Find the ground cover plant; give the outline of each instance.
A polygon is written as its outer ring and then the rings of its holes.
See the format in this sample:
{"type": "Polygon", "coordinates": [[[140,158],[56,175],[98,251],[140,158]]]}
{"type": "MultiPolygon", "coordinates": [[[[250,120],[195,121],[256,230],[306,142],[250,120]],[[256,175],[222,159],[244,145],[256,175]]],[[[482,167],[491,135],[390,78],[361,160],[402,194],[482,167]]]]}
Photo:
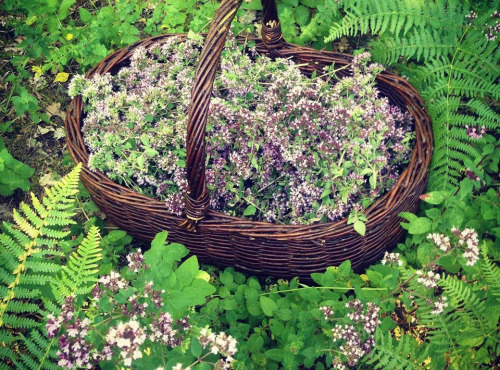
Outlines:
{"type": "MultiPolygon", "coordinates": [[[[234,368],[397,368],[434,369],[495,368],[499,360],[499,250],[500,220],[498,183],[499,142],[498,85],[498,2],[414,1],[370,1],[312,1],[285,0],[278,2],[285,39],[338,50],[362,48],[371,52],[374,60],[405,74],[422,93],[434,123],[436,146],[430,183],[418,215],[401,214],[408,236],[379,262],[360,274],[352,273],[349,262],[313,275],[314,284],[246,276],[232,269],[220,270],[210,266],[199,266],[195,257],[185,258],[185,247],[169,243],[167,233],[160,234],[153,244],[139,247],[127,234],[108,225],[76,180],[79,169],[64,160],[60,118],[67,76],[85,70],[113,50],[144,36],[166,31],[201,31],[217,5],[215,1],[161,2],[155,8],[151,1],[81,2],[74,1],[52,2],[7,0],[0,5],[1,13],[2,122],[0,127],[7,150],[12,157],[37,169],[32,177],[27,169],[20,171],[22,187],[0,201],[20,207],[5,217],[0,236],[0,368],[52,368],[99,363],[103,367],[181,368],[208,368],[230,366],[234,368]],[[57,176],[71,173],[50,191],[43,191],[57,176]],[[28,181],[38,196],[26,192],[28,181]]],[[[250,1],[238,14],[234,32],[254,28],[252,16],[258,16],[258,1],[250,1]]]]}
{"type": "MultiPolygon", "coordinates": [[[[226,45],[221,62],[221,73],[216,80],[207,123],[207,185],[211,193],[211,208],[237,216],[252,216],[254,220],[296,224],[339,220],[351,213],[361,214],[380,195],[392,188],[408,160],[412,144],[411,138],[413,127],[410,115],[389,104],[387,99],[379,97],[374,78],[382,66],[369,63],[370,54],[364,53],[355,57],[350,68],[354,75],[337,80],[334,65],[322,75],[311,79],[303,75],[293,61],[282,59],[272,60],[264,56],[250,57],[233,37],[226,45]]],[[[132,55],[130,66],[120,69],[116,75],[100,75],[88,80],[82,75],[74,76],[69,85],[69,96],[83,96],[85,116],[82,129],[89,152],[89,168],[103,172],[113,180],[144,194],[165,200],[169,210],[180,216],[184,210],[184,193],[187,188],[185,165],[186,151],[187,114],[197,61],[203,44],[203,37],[182,42],[171,37],[167,42],[148,50],[140,48],[132,55]]]]}

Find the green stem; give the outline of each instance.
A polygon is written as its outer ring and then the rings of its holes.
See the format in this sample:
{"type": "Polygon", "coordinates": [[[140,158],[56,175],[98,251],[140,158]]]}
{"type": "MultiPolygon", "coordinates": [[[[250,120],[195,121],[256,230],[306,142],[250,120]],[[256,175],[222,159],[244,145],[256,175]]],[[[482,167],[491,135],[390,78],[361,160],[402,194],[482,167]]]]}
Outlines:
{"type": "MultiPolygon", "coordinates": [[[[339,287],[335,286],[325,287],[318,287],[302,286],[301,288],[297,288],[284,290],[271,291],[269,292],[261,293],[260,296],[268,295],[274,293],[281,293],[299,291],[307,289],[311,289],[336,290],[341,290],[350,291],[356,289],[352,287],[339,287]]],[[[375,288],[363,287],[365,288],[361,288],[361,290],[366,291],[387,291],[387,289],[385,288],[375,288]]]]}

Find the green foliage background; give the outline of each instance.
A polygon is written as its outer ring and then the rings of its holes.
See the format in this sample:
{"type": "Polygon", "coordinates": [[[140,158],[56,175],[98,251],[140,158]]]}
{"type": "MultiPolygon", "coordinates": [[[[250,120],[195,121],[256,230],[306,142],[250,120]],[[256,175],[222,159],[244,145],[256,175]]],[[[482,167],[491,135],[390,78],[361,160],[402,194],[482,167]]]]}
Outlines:
{"type": "MultiPolygon", "coordinates": [[[[207,325],[230,333],[240,342],[236,368],[296,368],[301,364],[323,368],[338,354],[338,347],[331,342],[331,323],[323,321],[319,307],[330,304],[339,323],[347,323],[345,303],[354,296],[364,302],[373,302],[381,307],[382,324],[375,334],[376,346],[362,361],[360,368],[491,368],[500,359],[499,323],[500,275],[498,264],[500,257],[499,157],[499,38],[488,42],[485,35],[496,22],[491,15],[500,5],[498,1],[420,0],[277,0],[285,40],[318,48],[339,48],[342,43],[372,52],[373,59],[407,77],[423,95],[433,122],[435,144],[428,195],[418,215],[402,214],[408,237],[396,248],[406,263],[402,266],[374,265],[361,275],[353,273],[348,262],[312,276],[318,286],[306,286],[295,279],[289,281],[256,279],[229,269],[221,271],[205,266],[211,274],[210,289],[192,293],[210,297],[204,302],[187,299],[167,307],[179,315],[193,306],[192,315],[199,326],[207,325]],[[476,229],[482,253],[476,266],[469,267],[458,252],[441,254],[426,237],[431,231],[448,235],[452,227],[476,229]],[[436,290],[428,290],[416,282],[417,271],[433,268],[441,277],[436,290]],[[450,304],[441,315],[432,314],[433,302],[444,294],[450,304]],[[466,132],[466,126],[484,127],[487,133],[481,139],[471,139],[466,132]],[[469,20],[470,11],[477,13],[477,19],[469,20]]],[[[79,198],[74,172],[41,202],[32,196],[32,207],[24,205],[14,217],[15,225],[4,223],[0,240],[0,314],[1,368],[55,368],[56,342],[45,339],[44,326],[47,311],[58,312],[63,298],[75,291],[83,303],[97,278],[120,265],[120,255],[132,239],[121,230],[108,233],[82,188],[79,198]],[[89,214],[87,222],[74,222],[75,206],[89,214]]],[[[23,51],[10,57],[11,68],[3,77],[8,90],[2,114],[13,108],[17,116],[36,122],[48,121],[35,92],[29,82],[38,74],[51,79],[61,72],[72,74],[87,70],[113,51],[147,36],[168,32],[205,31],[218,4],[215,0],[172,0],[160,2],[144,0],[89,1],[69,0],[5,0],[0,6],[23,51]]],[[[8,177],[10,193],[17,188],[27,191],[32,170],[15,161],[2,144],[0,155],[0,187],[8,177]]],[[[234,25],[234,32],[254,32],[259,0],[245,1],[234,25]]],[[[19,123],[11,119],[0,122],[0,131],[7,137],[19,123]]],[[[179,262],[153,248],[158,258],[171,265],[175,276],[179,262]]],[[[183,268],[189,276],[200,271],[196,260],[183,268]]],[[[184,355],[187,362],[197,358],[198,348],[184,355]]],[[[181,291],[187,287],[168,287],[181,291]]]]}

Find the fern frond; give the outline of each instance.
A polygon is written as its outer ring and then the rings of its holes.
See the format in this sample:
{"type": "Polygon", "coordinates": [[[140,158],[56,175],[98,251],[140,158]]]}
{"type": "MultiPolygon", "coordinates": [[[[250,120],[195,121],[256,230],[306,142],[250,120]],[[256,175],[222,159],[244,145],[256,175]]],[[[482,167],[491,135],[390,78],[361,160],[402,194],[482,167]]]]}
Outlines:
{"type": "Polygon", "coordinates": [[[390,65],[394,64],[402,59],[406,60],[414,58],[417,60],[425,60],[447,54],[457,46],[457,42],[448,34],[444,39],[437,30],[419,29],[413,31],[409,36],[400,38],[398,35],[393,38],[386,38],[378,39],[372,42],[372,54],[373,60],[383,64],[390,65]]]}
{"type": "MultiPolygon", "coordinates": [[[[480,249],[482,258],[480,265],[481,271],[483,275],[489,289],[496,289],[500,290],[500,273],[500,268],[492,263],[488,255],[488,247],[486,242],[483,242],[480,249]]],[[[499,290],[498,294],[500,297],[500,292],[499,290]]]]}
{"type": "Polygon", "coordinates": [[[496,128],[500,126],[500,115],[497,113],[486,104],[482,101],[474,99],[470,99],[466,104],[469,109],[478,116],[480,117],[481,121],[486,127],[491,129],[496,128]]]}
{"type": "Polygon", "coordinates": [[[461,356],[460,353],[462,346],[458,343],[460,323],[461,322],[459,318],[450,314],[450,309],[446,309],[443,313],[437,315],[432,312],[432,307],[430,307],[424,303],[424,305],[421,305],[417,311],[417,316],[419,324],[427,328],[427,337],[433,356],[431,356],[440,358],[447,356],[456,358],[461,356]]]}
{"type": "Polygon", "coordinates": [[[23,302],[18,300],[14,300],[16,301],[11,301],[7,309],[8,312],[17,313],[24,313],[22,312],[29,313],[38,312],[40,309],[39,305],[32,303],[23,302]]]}
{"type": "Polygon", "coordinates": [[[34,299],[39,297],[40,295],[40,290],[31,288],[25,288],[21,286],[16,286],[14,290],[14,296],[18,299],[34,299]]]}
{"type": "Polygon", "coordinates": [[[375,334],[375,339],[376,345],[365,363],[372,366],[373,364],[375,369],[412,369],[417,370],[422,368],[422,364],[428,356],[428,346],[422,351],[415,340],[415,339],[408,335],[403,335],[398,341],[394,340],[389,332],[385,333],[378,328],[375,334]]]}
{"type": "Polygon", "coordinates": [[[409,64],[400,64],[398,68],[410,77],[410,81],[420,92],[426,102],[433,125],[435,143],[428,187],[436,190],[456,186],[463,175],[466,162],[480,161],[480,154],[476,148],[477,141],[466,135],[465,125],[495,129],[500,123],[500,114],[488,106],[487,101],[500,99],[500,66],[498,62],[500,55],[499,39],[489,40],[484,36],[485,24],[491,21],[490,13],[480,14],[472,25],[466,18],[469,4],[458,0],[416,0],[390,0],[382,2],[375,0],[344,0],[341,5],[347,16],[333,24],[327,41],[346,36],[369,34],[375,36],[370,43],[373,60],[387,64],[412,60],[421,62],[416,68],[409,64]]]}
{"type": "Polygon", "coordinates": [[[460,2],[456,0],[449,1],[449,5],[447,8],[442,1],[433,1],[387,0],[383,2],[375,0],[366,0],[362,1],[344,1],[344,9],[346,16],[339,22],[335,23],[331,26],[330,33],[325,41],[329,42],[344,36],[351,36],[370,33],[377,34],[405,35],[412,29],[421,29],[443,27],[450,33],[457,32],[456,18],[463,12],[460,2]]]}
{"type": "Polygon", "coordinates": [[[487,319],[484,314],[485,308],[485,300],[477,295],[472,289],[470,285],[455,277],[447,276],[446,278],[440,280],[439,284],[450,299],[450,305],[456,309],[454,315],[460,316],[461,319],[468,318],[467,323],[467,328],[461,329],[462,333],[462,337],[466,332],[469,337],[477,336],[478,338],[487,336],[489,332],[487,319]]]}
{"type": "Polygon", "coordinates": [[[15,352],[11,349],[12,343],[16,340],[12,335],[12,333],[6,330],[0,330],[0,369],[11,369],[5,364],[7,359],[15,358],[15,352]]]}
{"type": "Polygon", "coordinates": [[[83,239],[78,249],[71,254],[67,265],[63,267],[61,274],[57,277],[52,286],[54,295],[60,304],[64,303],[65,298],[72,295],[78,295],[87,293],[91,291],[97,281],[98,263],[102,257],[100,245],[100,237],[99,230],[96,226],[92,226],[89,231],[88,235],[83,239]]]}
{"type": "Polygon", "coordinates": [[[51,262],[46,262],[42,260],[36,261],[35,261],[30,260],[25,263],[26,268],[28,268],[32,271],[36,273],[42,272],[43,273],[56,273],[60,271],[61,267],[59,264],[51,262]]]}
{"type": "Polygon", "coordinates": [[[41,201],[35,201],[32,208],[26,204],[22,205],[20,211],[14,210],[14,221],[17,227],[4,223],[3,227],[4,233],[0,234],[1,258],[2,268],[11,271],[12,278],[7,284],[7,290],[3,289],[0,304],[0,326],[9,325],[13,328],[22,328],[34,326],[37,322],[29,318],[15,317],[5,314],[11,310],[8,305],[13,304],[12,311],[20,304],[20,299],[32,298],[39,298],[40,291],[33,288],[33,282],[23,278],[31,273],[50,276],[58,272],[61,268],[57,263],[47,260],[37,247],[45,234],[54,239],[61,239],[66,236],[68,232],[60,230],[60,211],[69,212],[74,204],[75,196],[78,192],[78,182],[81,165],[81,163],[51,189],[47,189],[47,194],[41,201]]]}
{"type": "Polygon", "coordinates": [[[31,318],[21,317],[17,315],[12,315],[5,313],[4,313],[2,318],[3,322],[3,326],[4,325],[8,327],[14,327],[19,329],[23,329],[32,328],[40,326],[40,322],[31,318]]]}
{"type": "Polygon", "coordinates": [[[35,369],[59,369],[56,363],[57,342],[55,338],[49,339],[38,330],[31,330],[29,337],[21,335],[21,344],[25,347],[24,350],[26,353],[19,357],[16,365],[17,367],[35,369]],[[55,361],[48,361],[53,360],[55,361]]]}

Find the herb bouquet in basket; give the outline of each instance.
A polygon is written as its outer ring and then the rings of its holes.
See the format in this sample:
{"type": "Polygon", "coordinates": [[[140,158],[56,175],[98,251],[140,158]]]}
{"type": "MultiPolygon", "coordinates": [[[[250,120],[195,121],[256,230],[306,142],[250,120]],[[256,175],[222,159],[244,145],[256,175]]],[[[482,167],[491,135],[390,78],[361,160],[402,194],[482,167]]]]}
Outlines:
{"type": "Polygon", "coordinates": [[[297,276],[308,278],[310,274],[349,259],[357,270],[372,262],[397,243],[403,232],[398,213],[417,210],[419,196],[425,188],[432,144],[430,121],[417,92],[404,80],[371,63],[366,53],[355,56],[311,49],[287,43],[283,40],[274,0],[263,0],[262,40],[228,36],[230,24],[242,0],[224,0],[217,12],[207,36],[165,35],[146,39],[112,54],[83,76],[76,76],[69,86],[73,98],[66,120],[69,150],[75,160],[84,164],[82,179],[93,199],[112,221],[136,237],[150,240],[160,231],[167,230],[171,240],[183,243],[203,261],[222,266],[232,266],[254,273],[288,277],[297,276]]]}

